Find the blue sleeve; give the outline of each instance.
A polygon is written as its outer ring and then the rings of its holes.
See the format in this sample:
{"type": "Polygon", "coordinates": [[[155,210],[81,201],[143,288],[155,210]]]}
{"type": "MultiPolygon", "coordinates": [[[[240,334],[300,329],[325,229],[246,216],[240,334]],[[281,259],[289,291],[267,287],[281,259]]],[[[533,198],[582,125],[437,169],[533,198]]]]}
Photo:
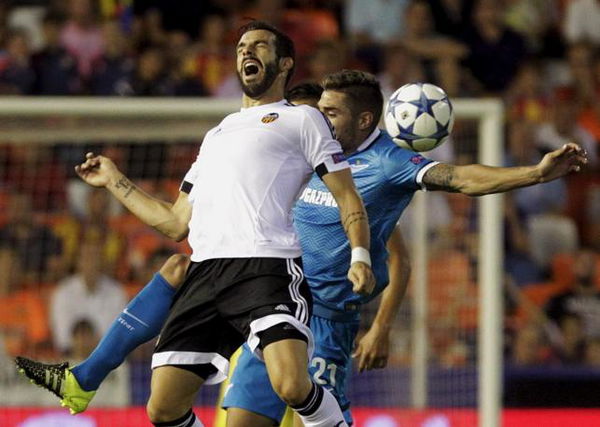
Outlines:
{"type": "Polygon", "coordinates": [[[381,165],[383,173],[388,180],[393,186],[414,191],[422,188],[421,181],[425,171],[437,163],[425,157],[418,153],[407,150],[394,148],[386,152],[381,158],[381,165]]]}

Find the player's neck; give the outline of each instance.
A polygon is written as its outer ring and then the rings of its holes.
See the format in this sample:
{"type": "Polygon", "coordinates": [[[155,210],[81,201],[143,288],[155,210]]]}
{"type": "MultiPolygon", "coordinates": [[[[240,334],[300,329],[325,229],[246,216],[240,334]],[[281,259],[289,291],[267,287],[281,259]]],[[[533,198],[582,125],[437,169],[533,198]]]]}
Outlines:
{"type": "Polygon", "coordinates": [[[279,82],[280,79],[278,77],[273,83],[264,93],[256,97],[250,97],[243,93],[242,104],[242,108],[248,108],[263,105],[274,103],[280,101],[284,99],[284,84],[279,82]]]}
{"type": "Polygon", "coordinates": [[[252,98],[244,94],[242,101],[242,108],[248,108],[263,105],[274,103],[283,100],[283,94],[275,95],[263,95],[259,98],[252,98]]]}

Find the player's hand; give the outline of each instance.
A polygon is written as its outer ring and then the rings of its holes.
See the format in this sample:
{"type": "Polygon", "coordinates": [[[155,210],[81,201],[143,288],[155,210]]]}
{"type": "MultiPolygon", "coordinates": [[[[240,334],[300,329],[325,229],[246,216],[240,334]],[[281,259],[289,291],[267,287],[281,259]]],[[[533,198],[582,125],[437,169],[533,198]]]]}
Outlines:
{"type": "Polygon", "coordinates": [[[358,359],[358,366],[359,372],[375,369],[381,369],[387,366],[389,356],[390,340],[389,331],[385,331],[373,324],[368,332],[358,341],[352,357],[358,359]]]}
{"type": "Polygon", "coordinates": [[[116,176],[120,173],[112,160],[106,157],[89,152],[86,155],[86,160],[81,164],[75,166],[76,173],[87,183],[96,187],[105,187],[109,183],[111,178],[116,176]]]}
{"type": "Polygon", "coordinates": [[[351,264],[347,277],[353,283],[353,292],[354,292],[360,295],[369,295],[372,293],[375,286],[375,280],[371,268],[365,263],[358,261],[351,264]]]}
{"type": "Polygon", "coordinates": [[[569,143],[558,149],[546,154],[537,166],[540,174],[541,182],[547,182],[559,178],[571,172],[579,172],[584,165],[588,163],[587,153],[578,145],[574,143],[569,143]]]}

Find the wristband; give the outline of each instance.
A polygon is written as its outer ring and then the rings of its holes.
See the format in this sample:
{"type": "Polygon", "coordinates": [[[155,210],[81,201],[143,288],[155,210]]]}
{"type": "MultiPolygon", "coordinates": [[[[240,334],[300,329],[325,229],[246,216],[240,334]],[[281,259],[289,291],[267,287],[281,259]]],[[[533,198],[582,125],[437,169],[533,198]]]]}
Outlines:
{"type": "Polygon", "coordinates": [[[366,264],[370,267],[371,267],[371,259],[370,254],[368,250],[362,247],[356,247],[352,249],[351,256],[351,265],[355,263],[356,262],[362,262],[366,264]]]}

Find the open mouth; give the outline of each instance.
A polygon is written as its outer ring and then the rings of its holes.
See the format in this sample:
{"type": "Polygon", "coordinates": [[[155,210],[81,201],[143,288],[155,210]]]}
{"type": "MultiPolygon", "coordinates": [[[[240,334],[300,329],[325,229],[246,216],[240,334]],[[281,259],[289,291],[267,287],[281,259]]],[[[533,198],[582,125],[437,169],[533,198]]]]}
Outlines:
{"type": "Polygon", "coordinates": [[[252,76],[258,73],[259,71],[259,66],[260,66],[259,62],[253,59],[249,59],[244,62],[243,67],[244,75],[247,76],[252,76]]]}

